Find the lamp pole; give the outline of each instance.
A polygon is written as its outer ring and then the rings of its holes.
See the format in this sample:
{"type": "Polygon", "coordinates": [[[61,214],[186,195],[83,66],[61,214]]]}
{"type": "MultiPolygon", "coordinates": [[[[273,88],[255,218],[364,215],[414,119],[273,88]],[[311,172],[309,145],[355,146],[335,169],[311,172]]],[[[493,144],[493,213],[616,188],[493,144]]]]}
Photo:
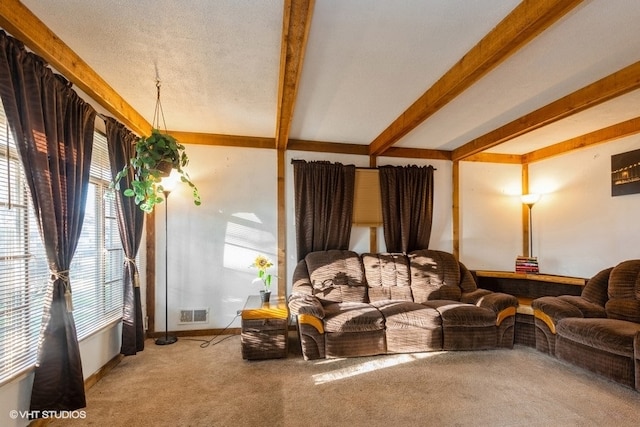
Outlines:
{"type": "Polygon", "coordinates": [[[527,205],[529,209],[529,256],[533,258],[533,245],[532,241],[533,237],[532,226],[532,211],[533,203],[532,203],[527,204],[527,205]]]}
{"type": "Polygon", "coordinates": [[[529,256],[533,258],[533,245],[532,240],[533,242],[532,221],[532,209],[534,204],[538,202],[540,198],[540,194],[525,194],[521,196],[522,202],[528,206],[529,210],[529,252],[529,256]]]}
{"type": "Polygon", "coordinates": [[[156,339],[155,344],[158,345],[169,345],[178,341],[177,337],[173,336],[169,336],[168,331],[168,262],[168,198],[170,193],[170,189],[164,188],[163,192],[165,197],[165,333],[164,338],[160,338],[156,339]]]}

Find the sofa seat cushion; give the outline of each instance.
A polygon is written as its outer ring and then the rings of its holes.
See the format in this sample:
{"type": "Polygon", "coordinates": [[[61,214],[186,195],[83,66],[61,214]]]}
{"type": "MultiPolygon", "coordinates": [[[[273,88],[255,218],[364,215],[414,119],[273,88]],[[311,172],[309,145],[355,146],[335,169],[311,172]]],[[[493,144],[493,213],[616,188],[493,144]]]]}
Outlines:
{"type": "Polygon", "coordinates": [[[324,328],[326,332],[358,332],[384,330],[384,317],[380,311],[368,303],[357,303],[349,302],[347,303],[335,303],[325,306],[324,328]]]}
{"type": "Polygon", "coordinates": [[[436,309],[420,304],[409,301],[378,301],[371,304],[381,312],[385,319],[385,324],[387,329],[398,328],[406,328],[415,327],[427,329],[431,329],[440,328],[442,324],[441,316],[436,309]]]}
{"type": "Polygon", "coordinates": [[[586,318],[603,318],[607,317],[606,312],[604,307],[589,301],[581,296],[565,295],[557,297],[563,301],[565,301],[578,308],[582,314],[586,318]]]}
{"type": "Polygon", "coordinates": [[[634,338],[640,331],[640,324],[614,319],[603,319],[565,318],[558,323],[556,327],[559,336],[580,344],[607,352],[612,353],[631,358],[634,356],[634,338]]]}
{"type": "Polygon", "coordinates": [[[450,327],[473,327],[496,326],[496,315],[492,310],[469,304],[461,303],[456,301],[442,300],[432,300],[423,303],[423,305],[436,309],[440,314],[443,326],[450,327]]]}

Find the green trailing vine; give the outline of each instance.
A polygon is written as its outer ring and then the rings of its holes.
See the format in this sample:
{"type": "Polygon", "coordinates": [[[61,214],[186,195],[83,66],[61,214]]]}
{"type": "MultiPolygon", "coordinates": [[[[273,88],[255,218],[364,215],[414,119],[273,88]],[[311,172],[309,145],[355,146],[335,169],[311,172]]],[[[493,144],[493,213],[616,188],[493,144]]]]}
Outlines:
{"type": "Polygon", "coordinates": [[[201,205],[201,199],[197,188],[183,168],[188,164],[189,160],[184,146],[173,137],[154,128],[150,136],[139,138],[135,145],[135,155],[125,167],[117,173],[109,187],[120,190],[120,181],[132,172],[131,186],[123,191],[124,196],[133,197],[137,206],[146,213],[151,213],[156,205],[164,201],[164,189],[161,182],[163,177],[168,175],[171,170],[175,169],[179,175],[180,181],[186,184],[191,188],[195,206],[201,205]]]}

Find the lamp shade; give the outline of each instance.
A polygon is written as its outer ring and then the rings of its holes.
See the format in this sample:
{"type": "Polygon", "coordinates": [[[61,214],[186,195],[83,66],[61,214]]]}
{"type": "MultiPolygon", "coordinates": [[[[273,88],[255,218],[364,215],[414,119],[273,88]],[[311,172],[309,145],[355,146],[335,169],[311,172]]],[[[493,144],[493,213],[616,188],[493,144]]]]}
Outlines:
{"type": "Polygon", "coordinates": [[[540,194],[530,193],[532,194],[522,194],[521,199],[524,204],[532,206],[540,200],[540,194]]]}
{"type": "Polygon", "coordinates": [[[169,175],[161,179],[160,184],[165,192],[170,192],[174,190],[177,186],[180,181],[180,176],[176,169],[172,169],[169,175]]]}

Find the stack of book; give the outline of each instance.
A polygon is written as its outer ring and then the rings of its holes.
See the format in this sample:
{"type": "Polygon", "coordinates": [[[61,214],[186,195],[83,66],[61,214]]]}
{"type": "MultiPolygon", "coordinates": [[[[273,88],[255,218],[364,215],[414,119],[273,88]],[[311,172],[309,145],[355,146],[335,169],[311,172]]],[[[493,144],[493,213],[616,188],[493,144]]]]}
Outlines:
{"type": "Polygon", "coordinates": [[[518,256],[516,259],[516,264],[515,269],[516,273],[535,274],[539,274],[539,269],[537,257],[532,257],[518,256]]]}

